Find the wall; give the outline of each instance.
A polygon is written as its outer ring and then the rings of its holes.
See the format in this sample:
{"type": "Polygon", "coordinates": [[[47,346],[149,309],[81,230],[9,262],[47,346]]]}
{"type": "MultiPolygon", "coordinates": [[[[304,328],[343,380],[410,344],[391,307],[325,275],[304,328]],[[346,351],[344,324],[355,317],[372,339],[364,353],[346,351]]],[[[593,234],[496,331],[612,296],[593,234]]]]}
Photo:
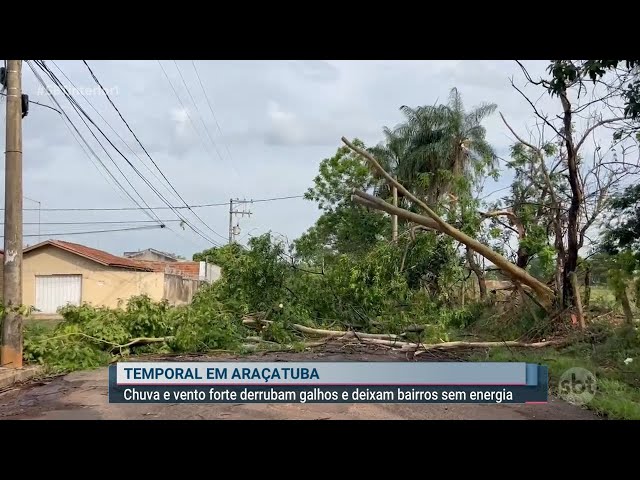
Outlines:
{"type": "Polygon", "coordinates": [[[97,306],[117,307],[119,299],[125,300],[133,296],[146,294],[156,301],[163,298],[164,286],[163,273],[153,272],[141,272],[104,266],[84,258],[51,246],[46,246],[25,254],[23,262],[23,304],[28,305],[35,305],[35,275],[72,274],[83,274],[82,287],[82,301],[97,306]]]}
{"type": "Polygon", "coordinates": [[[197,290],[204,282],[194,279],[187,279],[177,275],[165,273],[164,276],[164,293],[163,298],[167,300],[173,305],[186,304],[191,302],[194,294],[197,290]]]}
{"type": "Polygon", "coordinates": [[[199,264],[199,279],[211,283],[212,283],[220,279],[221,275],[221,268],[217,265],[201,261],[199,264]]]}

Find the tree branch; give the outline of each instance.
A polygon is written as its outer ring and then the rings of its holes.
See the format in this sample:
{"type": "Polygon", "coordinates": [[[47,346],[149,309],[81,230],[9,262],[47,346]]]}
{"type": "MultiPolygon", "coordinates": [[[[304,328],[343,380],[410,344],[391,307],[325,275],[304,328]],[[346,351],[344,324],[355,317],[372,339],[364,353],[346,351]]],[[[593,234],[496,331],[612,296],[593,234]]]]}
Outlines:
{"type": "Polygon", "coordinates": [[[575,147],[575,151],[578,152],[580,148],[587,138],[590,133],[597,128],[604,125],[621,121],[625,119],[622,117],[615,117],[617,118],[612,118],[599,121],[587,129],[575,147]]]}

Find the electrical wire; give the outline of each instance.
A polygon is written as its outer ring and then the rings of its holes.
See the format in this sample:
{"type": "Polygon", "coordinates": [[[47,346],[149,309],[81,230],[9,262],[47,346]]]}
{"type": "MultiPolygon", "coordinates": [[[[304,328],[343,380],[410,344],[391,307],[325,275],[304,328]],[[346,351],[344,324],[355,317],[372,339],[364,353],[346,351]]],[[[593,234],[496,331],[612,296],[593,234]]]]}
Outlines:
{"type": "MultiPolygon", "coordinates": [[[[23,225],[82,225],[105,224],[129,224],[152,223],[158,223],[154,220],[123,220],[121,221],[80,221],[58,222],[23,222],[23,225]]],[[[169,220],[162,220],[163,223],[172,223],[181,222],[181,220],[175,219],[171,219],[169,220]]],[[[0,222],[0,225],[4,225],[4,222],[0,222]]]]}
{"type": "MultiPolygon", "coordinates": [[[[137,195],[145,206],[144,210],[151,219],[155,218],[160,223],[158,216],[150,209],[148,204],[137,190],[105,147],[87,123],[83,115],[98,129],[111,145],[115,148],[113,144],[86,113],[73,97],[69,93],[65,86],[59,80],[46,66],[43,61],[33,61],[43,72],[47,74],[54,83],[64,94],[71,104],[72,107],[76,112],[94,138],[114,165],[120,174],[137,195]]],[[[142,208],[140,205],[122,185],[118,182],[125,193],[133,200],[135,204],[142,208]]],[[[40,77],[40,79],[52,98],[54,98],[45,82],[40,77]]],[[[105,170],[109,171],[105,164],[97,157],[105,170]]],[[[117,180],[112,174],[112,179],[117,180]]]]}
{"type": "MultiPolygon", "coordinates": [[[[101,233],[120,232],[127,231],[146,230],[160,228],[166,228],[165,226],[157,225],[152,225],[154,226],[136,227],[114,229],[94,230],[90,231],[70,232],[52,233],[54,232],[43,232],[39,234],[33,234],[23,235],[23,237],[41,237],[68,236],[77,235],[94,234],[101,233]]],[[[0,238],[4,238],[2,235],[0,238]]]]}
{"type": "MultiPolygon", "coordinates": [[[[50,90],[47,84],[33,66],[29,60],[27,64],[30,68],[39,82],[45,89],[54,103],[56,104],[66,119],[86,145],[88,149],[94,156],[99,163],[114,181],[118,187],[122,190],[137,207],[136,210],[142,210],[152,219],[154,218],[152,214],[153,212],[149,210],[148,205],[144,209],[140,204],[119,181],[108,168],[86,140],[50,90]]],[[[81,118],[86,126],[94,137],[94,138],[107,154],[118,170],[124,178],[124,174],[89,127],[82,117],[81,118]]],[[[157,214],[155,219],[158,219],[157,214]]]]}
{"type": "Polygon", "coordinates": [[[92,77],[102,90],[111,104],[127,127],[128,129],[149,159],[176,195],[201,223],[214,234],[222,238],[224,238],[214,230],[194,212],[189,208],[188,204],[165,175],[153,159],[136,134],[134,133],[129,124],[124,118],[120,111],[114,103],[108,93],[104,88],[87,62],[83,60],[92,77]]]}
{"type": "MultiPolygon", "coordinates": [[[[196,109],[196,113],[197,113],[199,117],[204,129],[207,136],[214,147],[221,161],[226,162],[220,152],[216,143],[213,139],[204,121],[204,119],[199,109],[198,105],[193,96],[189,87],[188,86],[180,68],[176,60],[172,60],[176,68],[184,86],[190,98],[196,109]]],[[[234,170],[234,174],[236,173],[234,170]]]]}
{"type": "MultiPolygon", "coordinates": [[[[29,104],[33,104],[41,106],[52,110],[60,114],[61,114],[61,112],[53,107],[52,107],[48,105],[37,102],[33,100],[29,99],[29,104]]],[[[3,92],[0,92],[0,96],[1,95],[5,97],[7,96],[7,94],[3,92]]]]}
{"type": "MultiPolygon", "coordinates": [[[[119,134],[116,130],[104,117],[90,101],[86,96],[82,96],[85,100],[104,122],[107,125],[129,150],[140,162],[155,178],[158,182],[164,186],[170,194],[175,196],[163,183],[161,179],[157,175],[140,157],[137,153],[119,134]]],[[[52,63],[70,84],[74,88],[79,91],[75,84],[71,80],[53,60],[52,63]]],[[[103,86],[98,81],[94,75],[94,78],[107,97],[109,101],[120,115],[120,112],[119,112],[111,100],[103,86]]],[[[125,125],[131,130],[125,120],[125,125]]],[[[89,69],[92,74],[94,73],[89,69]]],[[[141,146],[140,142],[138,142],[141,146]]],[[[147,150],[142,147],[146,151],[147,150]]]]}
{"type": "MultiPolygon", "coordinates": [[[[68,208],[43,208],[42,211],[102,211],[132,211],[139,210],[139,208],[131,207],[97,207],[95,208],[72,207],[68,208]]],[[[191,205],[183,207],[168,207],[164,206],[150,207],[154,210],[180,209],[195,208],[204,208],[222,206],[229,206],[229,201],[225,202],[202,204],[191,205]]],[[[294,196],[288,196],[250,200],[234,200],[234,203],[258,203],[294,199],[304,198],[304,195],[296,195],[294,196]]],[[[26,208],[25,211],[34,210],[39,210],[34,208],[26,208]]],[[[1,207],[0,211],[3,210],[1,207]]]]}
{"type": "MultiPolygon", "coordinates": [[[[221,137],[223,137],[223,133],[219,123],[213,109],[212,104],[207,94],[200,76],[199,74],[194,60],[191,60],[192,64],[201,88],[204,94],[208,106],[221,137]]],[[[226,143],[223,143],[229,157],[230,161],[234,162],[233,161],[231,153],[226,143]]]]}
{"type": "MultiPolygon", "coordinates": [[[[76,110],[82,113],[107,141],[111,146],[125,161],[144,182],[174,213],[180,219],[192,230],[209,242],[215,245],[218,243],[208,237],[200,230],[192,225],[184,218],[180,216],[178,212],[158,190],[133,164],[117,147],[105,133],[69,93],[67,89],[57,77],[46,65],[43,61],[36,61],[36,65],[40,67],[63,92],[67,98],[72,104],[76,110]]],[[[149,206],[143,201],[147,207],[149,206]]]]}
{"type": "MultiPolygon", "coordinates": [[[[118,187],[119,182],[113,176],[109,170],[102,163],[87,141],[82,135],[63,110],[61,111],[53,108],[51,109],[60,114],[65,126],[73,138],[78,144],[85,155],[100,174],[110,186],[114,187],[115,192],[126,202],[127,200],[121,193],[126,190],[120,185],[120,190],[118,187]],[[98,161],[98,162],[89,154],[85,148],[85,145],[98,161]],[[99,167],[99,163],[102,164],[104,171],[99,167]],[[84,146],[80,141],[76,135],[84,142],[84,146]],[[105,170],[106,172],[110,176],[105,175],[105,170]],[[77,134],[73,131],[74,128],[77,134]],[[70,123],[73,129],[69,125],[70,123]]],[[[59,106],[60,105],[55,98],[51,97],[54,102],[59,106]]],[[[33,71],[33,67],[27,61],[28,65],[33,71]]],[[[40,83],[46,87],[40,77],[40,83]]],[[[38,78],[37,72],[34,72],[38,78]]],[[[51,94],[48,90],[47,93],[51,94]]]]}
{"type": "Polygon", "coordinates": [[[187,108],[180,97],[178,93],[160,60],[157,61],[163,71],[164,75],[172,89],[174,94],[182,107],[186,115],[189,122],[199,138],[207,154],[213,158],[214,156],[209,148],[207,143],[204,140],[200,132],[196,127],[187,108]]]}

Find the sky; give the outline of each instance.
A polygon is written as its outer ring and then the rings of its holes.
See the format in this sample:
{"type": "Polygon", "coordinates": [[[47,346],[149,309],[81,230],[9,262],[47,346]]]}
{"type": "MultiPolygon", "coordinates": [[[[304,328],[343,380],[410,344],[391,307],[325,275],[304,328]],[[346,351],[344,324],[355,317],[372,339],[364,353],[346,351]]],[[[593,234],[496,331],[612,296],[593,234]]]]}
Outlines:
{"type": "MultiPolygon", "coordinates": [[[[87,61],[119,111],[161,171],[156,170],[80,59],[46,63],[123,154],[176,206],[184,203],[161,185],[165,176],[188,205],[228,202],[230,198],[257,199],[301,195],[312,185],[321,161],[335,153],[343,137],[361,139],[369,146],[381,141],[383,125],[392,127],[403,120],[399,108],[445,102],[451,88],[457,87],[467,108],[486,102],[496,103],[511,125],[527,140],[535,122],[530,104],[510,85],[510,77],[544,110],[557,111],[559,106],[538,87],[528,85],[516,61],[322,61],[318,60],[246,61],[132,60],[87,61]]],[[[123,228],[145,224],[115,224],[57,225],[53,222],[121,222],[150,220],[142,211],[47,211],[52,208],[106,208],[135,207],[81,147],[60,113],[32,103],[23,123],[23,161],[25,244],[53,238],[79,243],[114,253],[151,248],[188,256],[213,244],[180,224],[172,210],[156,210],[170,228],[58,236],[48,234],[123,228]]],[[[292,241],[313,225],[320,213],[315,203],[300,198],[250,204],[251,215],[240,218],[240,242],[270,230],[292,241]]],[[[97,134],[128,180],[124,180],[61,93],[45,78],[54,96],[95,151],[130,193],[129,181],[151,207],[165,204],[136,174],[130,166],[97,134]]],[[[186,210],[180,211],[210,239],[221,245],[227,242],[229,223],[228,205],[193,209],[211,230],[186,210]]],[[[496,113],[485,122],[487,138],[499,155],[506,156],[514,139],[496,113]]],[[[33,102],[55,105],[25,62],[23,66],[23,90],[33,102]]],[[[526,66],[534,79],[544,74],[548,61],[525,61],[526,66]]],[[[509,175],[497,182],[487,181],[486,194],[509,185],[509,175]]],[[[4,107],[1,111],[0,128],[5,129],[4,107]]]]}

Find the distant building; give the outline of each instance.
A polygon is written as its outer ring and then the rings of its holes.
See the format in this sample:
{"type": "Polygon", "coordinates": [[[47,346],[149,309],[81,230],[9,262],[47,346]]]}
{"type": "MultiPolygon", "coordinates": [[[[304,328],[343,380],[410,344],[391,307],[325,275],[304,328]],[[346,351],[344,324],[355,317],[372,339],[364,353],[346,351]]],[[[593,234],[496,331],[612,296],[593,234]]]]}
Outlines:
{"type": "Polygon", "coordinates": [[[152,248],[149,248],[141,251],[131,252],[124,252],[123,257],[139,260],[152,261],[175,262],[182,261],[174,255],[164,252],[156,250],[152,248]]]}
{"type": "Polygon", "coordinates": [[[68,304],[76,305],[87,303],[96,306],[116,307],[122,301],[126,302],[130,297],[145,294],[155,301],[167,300],[172,304],[190,303],[195,292],[201,285],[215,281],[221,277],[220,268],[207,262],[147,261],[115,256],[106,252],[74,243],[56,240],[48,240],[23,249],[23,305],[36,307],[36,314],[56,314],[59,308],[68,304]]]}

